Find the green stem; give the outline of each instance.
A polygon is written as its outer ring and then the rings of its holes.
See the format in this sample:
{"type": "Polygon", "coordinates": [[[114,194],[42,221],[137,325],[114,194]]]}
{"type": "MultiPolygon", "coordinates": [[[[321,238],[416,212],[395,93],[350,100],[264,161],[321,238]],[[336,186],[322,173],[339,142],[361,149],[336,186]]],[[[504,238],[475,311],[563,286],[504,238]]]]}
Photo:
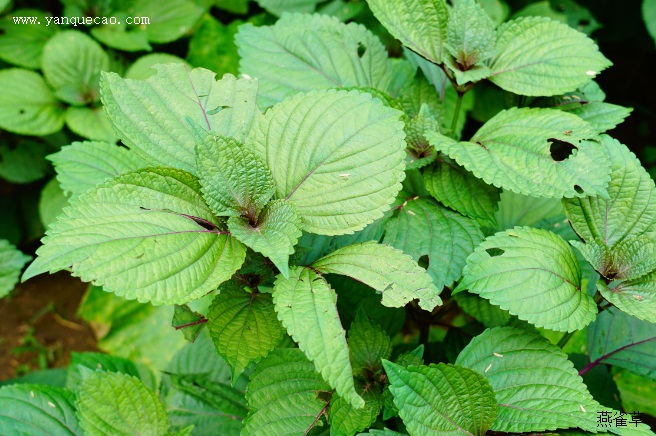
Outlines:
{"type": "Polygon", "coordinates": [[[572,331],[574,332],[569,332],[567,333],[558,341],[557,346],[562,349],[576,332],[577,331],[572,331]]]}
{"type": "Polygon", "coordinates": [[[456,104],[455,111],[453,115],[451,126],[452,136],[455,137],[455,132],[456,132],[459,115],[463,98],[464,93],[463,93],[459,91],[457,93],[457,99],[456,104]]]}

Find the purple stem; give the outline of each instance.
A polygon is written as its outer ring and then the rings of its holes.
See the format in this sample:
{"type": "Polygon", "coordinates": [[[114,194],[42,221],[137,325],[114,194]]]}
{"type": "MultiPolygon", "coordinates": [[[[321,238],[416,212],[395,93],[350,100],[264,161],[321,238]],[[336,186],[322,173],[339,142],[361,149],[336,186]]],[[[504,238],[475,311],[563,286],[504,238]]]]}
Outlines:
{"type": "Polygon", "coordinates": [[[651,341],[656,340],[656,337],[652,337],[635,343],[628,344],[600,357],[597,359],[589,363],[589,364],[579,371],[579,376],[582,376],[600,363],[604,360],[617,353],[627,348],[651,341]]]}

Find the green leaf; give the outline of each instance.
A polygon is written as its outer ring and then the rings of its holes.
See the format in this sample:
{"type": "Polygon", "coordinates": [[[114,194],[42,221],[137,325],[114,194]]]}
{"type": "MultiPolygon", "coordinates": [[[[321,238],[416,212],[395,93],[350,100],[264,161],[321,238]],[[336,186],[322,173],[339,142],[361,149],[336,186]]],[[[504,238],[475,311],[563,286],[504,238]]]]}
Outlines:
{"type": "Polygon", "coordinates": [[[152,46],[148,42],[148,35],[145,28],[138,26],[128,26],[125,20],[128,15],[124,12],[116,11],[114,15],[121,18],[120,25],[107,24],[91,28],[90,33],[96,39],[107,46],[112,48],[124,51],[133,52],[146,50],[148,51],[152,50],[152,46]]]}
{"type": "Polygon", "coordinates": [[[120,373],[136,377],[151,389],[155,389],[157,385],[154,374],[149,369],[142,365],[121,357],[108,355],[101,353],[87,352],[81,353],[73,352],[67,372],[66,381],[66,387],[72,391],[76,390],[83,379],[84,367],[93,370],[99,370],[107,372],[111,372],[120,373]]]}
{"type": "Polygon", "coordinates": [[[226,384],[214,381],[204,374],[185,374],[183,375],[171,375],[171,379],[173,387],[191,396],[206,407],[213,409],[215,414],[220,414],[232,420],[239,421],[243,420],[246,416],[248,412],[245,402],[244,393],[226,384]]]}
{"type": "Polygon", "coordinates": [[[488,300],[477,295],[467,292],[460,292],[453,295],[453,297],[462,310],[474,318],[488,328],[508,325],[514,317],[507,311],[502,309],[498,306],[493,305],[488,300]]]}
{"type": "Polygon", "coordinates": [[[656,0],[643,0],[642,5],[642,16],[648,32],[654,41],[656,43],[656,0]]]}
{"type": "Polygon", "coordinates": [[[186,340],[193,343],[198,337],[208,320],[202,315],[194,311],[186,305],[174,305],[174,312],[171,326],[177,330],[182,330],[183,335],[186,340]]]}
{"type": "Polygon", "coordinates": [[[336,306],[336,294],[323,277],[310,268],[295,267],[291,269],[289,279],[279,276],[274,284],[273,299],[278,316],[292,338],[299,344],[299,348],[315,363],[316,368],[330,385],[336,389],[337,393],[357,408],[364,407],[364,401],[355,391],[349,352],[344,331],[340,323],[336,306]]]}
{"type": "Polygon", "coordinates": [[[48,181],[41,191],[38,206],[38,211],[39,217],[44,228],[48,228],[57,218],[62,212],[63,208],[69,204],[69,200],[66,194],[61,188],[57,179],[53,178],[49,181],[48,181]]]}
{"type": "Polygon", "coordinates": [[[208,136],[203,142],[199,142],[196,146],[196,163],[204,197],[217,216],[250,216],[254,218],[269,200],[275,191],[275,187],[271,173],[264,163],[250,150],[234,139],[217,136],[208,136]]]}
{"type": "Polygon", "coordinates": [[[589,81],[612,63],[600,53],[596,44],[584,34],[565,25],[544,17],[525,17],[509,21],[498,28],[498,36],[496,48],[498,53],[492,60],[490,66],[492,73],[490,80],[503,89],[520,95],[539,96],[550,96],[572,91],[589,81]]]}
{"type": "Polygon", "coordinates": [[[64,108],[54,96],[52,92],[43,79],[38,73],[28,70],[14,68],[0,70],[0,89],[4,90],[0,95],[0,128],[16,133],[26,135],[43,136],[58,132],[64,125],[64,108]]]}
{"type": "Polygon", "coordinates": [[[101,78],[101,92],[106,111],[119,137],[127,146],[150,164],[172,166],[195,174],[196,164],[194,149],[196,142],[196,131],[193,125],[242,141],[250,129],[254,117],[259,114],[256,106],[257,84],[256,80],[238,79],[228,74],[218,81],[214,79],[215,73],[199,68],[189,71],[184,64],[156,65],[158,74],[145,80],[123,79],[113,73],[103,74],[101,78]]]}
{"type": "Polygon", "coordinates": [[[647,237],[627,238],[618,243],[613,250],[597,239],[585,244],[575,240],[569,242],[580,251],[593,268],[609,280],[634,280],[647,274],[656,269],[656,242],[647,237]]]}
{"type": "Polygon", "coordinates": [[[606,135],[602,135],[602,141],[610,158],[611,168],[611,179],[607,189],[609,198],[587,198],[568,199],[563,201],[567,216],[577,234],[587,242],[598,239],[612,249],[619,242],[626,238],[644,236],[651,238],[656,237],[656,226],[652,225],[656,218],[656,190],[652,179],[632,152],[624,145],[606,135]]]}
{"type": "Polygon", "coordinates": [[[487,238],[481,243],[467,260],[463,279],[457,287],[456,292],[466,289],[487,299],[493,304],[537,326],[559,331],[572,331],[581,329],[594,320],[597,313],[597,307],[593,299],[581,289],[581,269],[573,251],[563,239],[549,231],[527,227],[516,227],[487,238]]]}
{"type": "Polygon", "coordinates": [[[656,308],[656,270],[649,274],[634,280],[619,282],[611,282],[611,284],[607,284],[601,280],[597,282],[597,288],[603,297],[612,304],[627,313],[640,319],[653,322],[656,308]]]}
{"type": "Polygon", "coordinates": [[[439,130],[439,123],[426,104],[422,104],[419,113],[407,123],[405,129],[407,136],[406,138],[407,146],[406,152],[408,153],[406,168],[408,170],[421,168],[431,163],[437,158],[437,154],[424,135],[425,130],[434,131],[439,130]]]}
{"type": "Polygon", "coordinates": [[[596,139],[597,135],[590,125],[575,115],[551,109],[512,108],[499,113],[483,125],[468,142],[458,142],[434,132],[427,132],[428,139],[435,148],[444,152],[479,178],[490,184],[519,193],[539,197],[565,197],[606,196],[606,188],[609,178],[609,167],[605,147],[592,139],[596,139]],[[550,148],[554,142],[565,143],[574,149],[572,155],[562,160],[555,160],[550,153],[550,148]]]}
{"type": "Polygon", "coordinates": [[[633,109],[621,106],[603,102],[591,102],[569,111],[585,120],[598,132],[602,133],[613,129],[618,125],[623,122],[625,118],[629,116],[633,109]]]}
{"type": "Polygon", "coordinates": [[[30,266],[23,276],[24,280],[44,272],[55,272],[71,266],[74,275],[128,298],[160,304],[184,304],[213,290],[221,283],[229,279],[242,264],[245,257],[245,247],[219,227],[215,218],[200,196],[200,187],[195,177],[180,170],[151,168],[121,175],[78,197],[51,227],[37,252],[39,256],[30,266]]]}
{"type": "Polygon", "coordinates": [[[484,377],[469,369],[454,365],[441,363],[427,366],[411,366],[406,368],[385,360],[383,363],[391,384],[390,389],[394,397],[394,402],[399,409],[399,413],[410,435],[440,434],[455,433],[484,436],[497,417],[497,406],[492,388],[484,377]]]}
{"type": "Polygon", "coordinates": [[[169,425],[164,407],[153,391],[149,389],[138,379],[132,376],[115,372],[106,372],[86,370],[81,373],[82,378],[77,390],[77,415],[86,436],[105,435],[161,434],[165,433],[169,425]]]}
{"type": "Polygon", "coordinates": [[[45,143],[24,138],[26,139],[15,141],[0,142],[0,177],[12,183],[29,183],[40,179],[50,172],[50,166],[44,157],[52,151],[45,143]]]}
{"type": "Polygon", "coordinates": [[[564,209],[560,200],[552,198],[538,198],[514,193],[511,191],[503,191],[500,196],[499,209],[495,214],[496,223],[499,231],[510,229],[516,226],[520,226],[539,227],[540,223],[560,216],[564,214],[564,209]]]}
{"type": "Polygon", "coordinates": [[[495,212],[498,208],[500,192],[498,188],[487,184],[448,158],[443,157],[438,159],[436,163],[425,170],[423,175],[427,189],[432,196],[446,206],[469,217],[473,218],[490,225],[496,225],[495,212]]]}
{"type": "Polygon", "coordinates": [[[296,95],[268,111],[253,131],[246,145],[254,147],[273,174],[278,198],[285,198],[297,206],[304,221],[303,230],[314,233],[332,235],[351,233],[361,229],[384,214],[400,189],[403,176],[405,147],[403,125],[399,120],[401,112],[384,106],[369,94],[329,90],[296,95]]]}
{"type": "Polygon", "coordinates": [[[332,273],[348,276],[373,288],[382,294],[382,304],[389,307],[402,307],[414,299],[419,299],[419,306],[425,310],[430,311],[436,306],[443,303],[438,294],[442,291],[436,287],[428,274],[409,256],[398,250],[386,245],[373,242],[367,242],[347,246],[332,253],[313,263],[312,267],[324,273],[332,273]]]}
{"type": "Polygon", "coordinates": [[[276,316],[271,295],[244,288],[231,281],[221,286],[219,294],[214,298],[208,314],[210,334],[219,353],[232,367],[232,379],[234,384],[240,375],[252,362],[256,362],[266,355],[278,345],[283,336],[284,330],[276,316]]]}
{"type": "Polygon", "coordinates": [[[345,24],[336,18],[323,15],[284,14],[273,26],[256,27],[251,24],[241,25],[235,37],[240,56],[240,73],[260,79],[258,102],[261,107],[268,107],[300,92],[341,87],[368,87],[387,92],[394,88],[394,80],[399,68],[388,57],[387,51],[378,38],[363,26],[355,23],[345,24]]]}
{"type": "Polygon", "coordinates": [[[294,253],[294,247],[302,233],[300,229],[302,222],[298,214],[297,209],[292,203],[282,200],[274,200],[268,204],[260,214],[255,223],[251,224],[247,217],[232,217],[227,221],[228,228],[233,236],[247,246],[269,258],[286,278],[289,273],[289,256],[294,253]]]}
{"type": "Polygon", "coordinates": [[[8,435],[40,436],[45,434],[57,436],[83,435],[75,415],[74,394],[66,389],[41,385],[23,384],[16,384],[0,388],[0,434],[8,435]]]}
{"type": "Polygon", "coordinates": [[[624,370],[617,373],[613,378],[617,384],[620,393],[623,409],[627,411],[637,411],[651,415],[656,417],[656,385],[653,381],[624,370]]]}
{"type": "Polygon", "coordinates": [[[130,151],[125,148],[105,142],[98,142],[86,141],[84,142],[74,142],[70,145],[65,146],[57,153],[50,155],[47,159],[53,162],[61,187],[65,192],[71,193],[74,198],[104,181],[130,171],[147,167],[146,162],[135,153],[130,151]]]}
{"type": "Polygon", "coordinates": [[[163,3],[157,0],[137,0],[133,2],[126,2],[129,6],[126,11],[131,17],[149,17],[149,23],[144,26],[149,41],[160,44],[174,41],[180,38],[192,29],[194,25],[204,12],[203,8],[195,2],[190,0],[168,0],[163,3]]]}
{"type": "Polygon", "coordinates": [[[167,64],[171,63],[184,64],[190,71],[193,67],[184,60],[176,56],[166,53],[152,53],[140,57],[132,63],[125,73],[125,79],[145,80],[157,74],[157,69],[153,67],[158,64],[167,64]]]}
{"type": "Polygon", "coordinates": [[[330,387],[315,370],[315,365],[306,358],[300,349],[276,349],[257,365],[252,375],[246,397],[250,411],[244,423],[243,434],[251,436],[259,435],[263,436],[289,434],[297,434],[305,432],[311,428],[326,406],[320,395],[331,391],[330,387]]]}
{"type": "Polygon", "coordinates": [[[611,308],[600,313],[596,321],[588,327],[588,345],[590,365],[582,371],[586,371],[598,364],[608,364],[623,368],[656,381],[656,325],[648,320],[640,320],[615,308],[611,308]]]}
{"type": "Polygon", "coordinates": [[[239,20],[232,21],[227,27],[211,16],[206,15],[201,22],[200,26],[193,34],[189,42],[189,50],[187,54],[187,61],[195,66],[206,68],[212,71],[216,71],[220,75],[227,73],[237,75],[239,67],[239,54],[234,39],[239,27],[243,23],[239,20]]]}
{"type": "Polygon", "coordinates": [[[335,395],[331,398],[329,412],[330,436],[350,436],[369,427],[376,419],[382,408],[382,397],[379,389],[377,385],[372,385],[360,392],[360,394],[365,401],[365,406],[360,409],[354,408],[352,404],[340,397],[335,395]]]}
{"type": "Polygon", "coordinates": [[[0,19],[0,60],[26,68],[37,69],[41,67],[41,58],[45,43],[57,32],[57,26],[47,26],[47,21],[46,17],[52,18],[50,13],[36,9],[18,9],[0,19]],[[14,17],[36,17],[36,23],[32,24],[18,24],[14,22],[14,17]]]}
{"type": "Polygon", "coordinates": [[[458,70],[467,71],[479,63],[488,59],[495,54],[496,33],[494,23],[479,3],[475,0],[460,0],[455,2],[448,18],[446,41],[445,47],[458,65],[458,70]]]}
{"type": "Polygon", "coordinates": [[[479,5],[480,4],[496,25],[503,23],[507,18],[510,12],[510,8],[505,1],[497,0],[478,0],[479,5]]]}
{"type": "Polygon", "coordinates": [[[95,102],[99,99],[99,80],[101,71],[109,71],[110,61],[108,56],[97,42],[85,34],[75,30],[67,30],[58,33],[49,40],[43,49],[42,66],[45,78],[54,89],[58,98],[73,105],[83,105],[95,102]]]}
{"type": "Polygon", "coordinates": [[[486,331],[472,340],[459,355],[456,364],[469,368],[485,376],[494,390],[498,406],[498,417],[490,430],[505,432],[532,432],[577,427],[590,432],[597,432],[597,411],[602,408],[592,398],[573,365],[559,348],[537,333],[511,327],[497,327],[486,331]]]}
{"type": "Polygon", "coordinates": [[[407,200],[398,208],[398,214],[387,222],[384,242],[411,255],[415,261],[419,261],[422,256],[428,256],[428,263],[427,272],[432,278],[436,288],[441,289],[445,286],[450,286],[462,276],[462,270],[468,257],[483,239],[483,234],[478,224],[473,220],[438,205],[432,199],[407,200]]]}
{"type": "Polygon", "coordinates": [[[382,329],[379,325],[367,319],[364,315],[364,311],[360,311],[351,326],[348,332],[348,342],[352,366],[354,374],[366,377],[367,373],[372,374],[376,374],[382,367],[381,359],[389,359],[392,349],[391,342],[389,337],[382,329]]]}
{"type": "Polygon", "coordinates": [[[92,108],[88,107],[79,107],[71,106],[66,110],[65,117],[66,124],[71,131],[85,138],[93,140],[105,141],[113,143],[117,142],[117,138],[114,132],[110,121],[105,112],[99,107],[92,108]]]}
{"type": "Polygon", "coordinates": [[[442,63],[444,55],[447,36],[447,24],[449,13],[445,0],[401,0],[392,2],[385,0],[366,0],[374,15],[393,36],[399,40],[407,47],[424,58],[436,64],[442,63]]]}
{"type": "Polygon", "coordinates": [[[256,0],[259,5],[270,13],[277,16],[281,16],[283,12],[313,13],[316,9],[317,4],[321,3],[324,0],[256,0]]]}

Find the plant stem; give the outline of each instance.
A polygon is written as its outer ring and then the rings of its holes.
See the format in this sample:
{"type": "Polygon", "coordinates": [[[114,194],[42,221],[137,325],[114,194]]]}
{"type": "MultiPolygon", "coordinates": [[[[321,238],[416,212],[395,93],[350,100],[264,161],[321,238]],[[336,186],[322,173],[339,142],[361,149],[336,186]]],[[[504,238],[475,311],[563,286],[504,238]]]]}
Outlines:
{"type": "Polygon", "coordinates": [[[464,93],[457,91],[457,99],[456,104],[455,111],[453,115],[451,126],[452,136],[456,137],[455,136],[459,115],[463,98],[464,93]]]}
{"type": "Polygon", "coordinates": [[[208,322],[208,319],[207,318],[204,318],[188,323],[176,326],[173,326],[175,330],[179,330],[184,328],[193,326],[206,323],[208,322]]]}
{"type": "Polygon", "coordinates": [[[559,341],[558,340],[557,346],[562,349],[576,332],[577,331],[574,331],[566,333],[559,341]]]}

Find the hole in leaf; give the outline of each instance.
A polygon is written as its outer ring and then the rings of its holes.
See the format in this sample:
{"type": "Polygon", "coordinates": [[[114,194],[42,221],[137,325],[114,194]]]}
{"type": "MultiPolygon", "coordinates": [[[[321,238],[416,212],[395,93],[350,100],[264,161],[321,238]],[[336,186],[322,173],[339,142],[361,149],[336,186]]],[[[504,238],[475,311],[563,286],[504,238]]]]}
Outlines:
{"type": "Polygon", "coordinates": [[[588,26],[590,24],[590,20],[583,18],[584,19],[580,19],[578,23],[580,27],[581,26],[588,26]]]}
{"type": "Polygon", "coordinates": [[[357,51],[358,57],[362,58],[364,55],[367,49],[367,47],[363,44],[360,41],[358,44],[357,51]]]}
{"type": "Polygon", "coordinates": [[[21,115],[25,113],[25,110],[21,108],[20,110],[19,108],[19,114],[21,114],[21,115]]]}
{"type": "Polygon", "coordinates": [[[5,30],[2,28],[0,28],[0,35],[4,35],[5,34],[5,30]]]}
{"type": "Polygon", "coordinates": [[[425,269],[428,269],[430,262],[429,257],[426,255],[419,257],[417,264],[418,262],[418,265],[425,269]]]}
{"type": "Polygon", "coordinates": [[[567,159],[571,157],[576,147],[572,144],[552,138],[547,141],[551,142],[550,149],[550,153],[553,160],[559,162],[567,159]]]}
{"type": "Polygon", "coordinates": [[[502,249],[498,248],[488,248],[490,249],[486,249],[486,251],[490,256],[491,257],[495,257],[500,256],[506,252],[502,249]]]}
{"type": "Polygon", "coordinates": [[[576,185],[575,184],[574,189],[577,193],[582,194],[584,193],[584,191],[582,187],[578,185],[576,185]]]}

